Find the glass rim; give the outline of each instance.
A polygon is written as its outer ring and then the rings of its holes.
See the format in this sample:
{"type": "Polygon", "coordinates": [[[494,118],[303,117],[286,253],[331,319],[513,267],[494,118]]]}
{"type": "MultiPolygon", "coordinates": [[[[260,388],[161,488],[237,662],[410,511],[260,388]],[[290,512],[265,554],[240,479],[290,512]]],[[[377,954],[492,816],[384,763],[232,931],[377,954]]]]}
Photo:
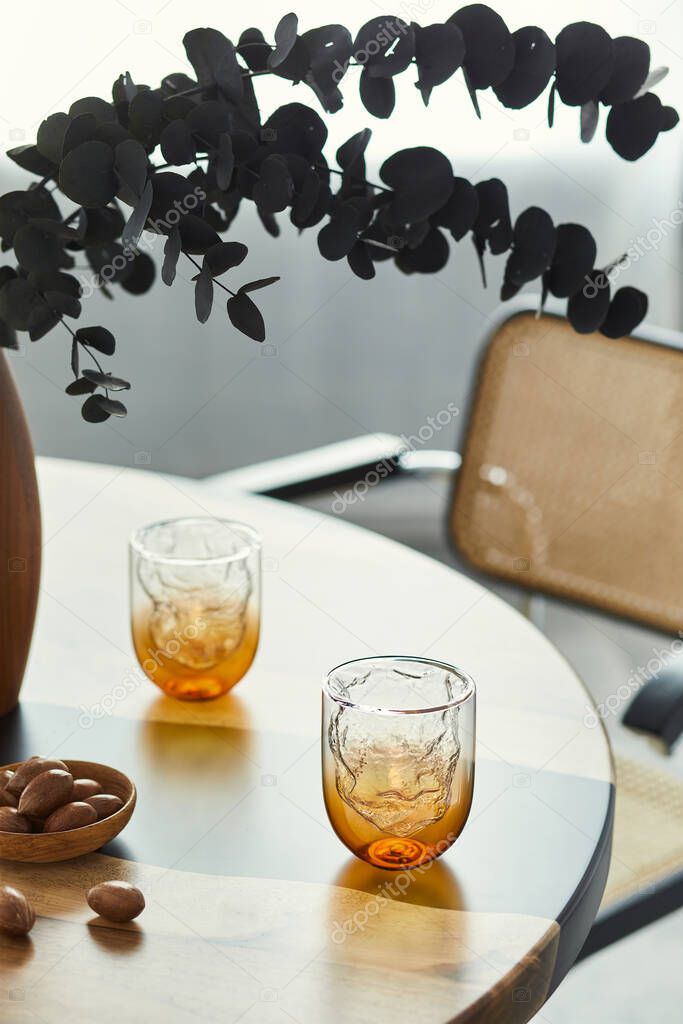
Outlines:
{"type": "Polygon", "coordinates": [[[442,712],[466,703],[476,696],[476,687],[473,679],[467,673],[448,662],[418,656],[400,655],[378,655],[354,659],[339,664],[327,672],[323,677],[322,688],[324,695],[338,705],[372,714],[403,715],[418,715],[442,712]],[[348,667],[379,662],[406,662],[432,666],[456,675],[466,686],[465,692],[453,699],[441,704],[416,708],[393,708],[361,703],[346,699],[332,692],[330,686],[331,677],[337,672],[348,667]]]}
{"type": "Polygon", "coordinates": [[[218,565],[243,560],[253,551],[261,551],[262,539],[257,530],[247,524],[237,520],[211,516],[188,516],[159,520],[136,528],[129,537],[129,549],[147,560],[160,563],[186,566],[207,565],[218,565]],[[177,556],[155,552],[145,545],[144,538],[150,531],[165,527],[195,524],[209,524],[217,523],[229,528],[244,541],[243,546],[236,551],[222,555],[203,557],[199,556],[193,557],[177,556]]]}

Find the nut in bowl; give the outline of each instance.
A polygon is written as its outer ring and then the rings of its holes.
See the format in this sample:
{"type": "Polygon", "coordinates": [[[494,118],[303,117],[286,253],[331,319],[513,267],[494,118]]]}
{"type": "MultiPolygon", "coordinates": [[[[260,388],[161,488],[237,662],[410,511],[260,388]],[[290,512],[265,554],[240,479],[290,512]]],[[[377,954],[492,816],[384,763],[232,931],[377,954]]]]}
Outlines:
{"type": "Polygon", "coordinates": [[[96,851],[119,835],[129,822],[135,808],[137,796],[134,784],[127,776],[111,767],[91,762],[71,760],[57,762],[47,761],[37,767],[38,757],[26,761],[0,767],[0,790],[4,785],[11,786],[10,795],[18,800],[16,807],[3,806],[0,799],[0,810],[7,812],[7,831],[0,830],[0,859],[38,863],[65,861],[96,851]],[[70,794],[65,795],[64,774],[69,774],[77,785],[70,794]],[[30,814],[37,808],[45,814],[40,822],[30,814]],[[19,809],[23,799],[24,815],[19,809]],[[51,797],[55,789],[61,795],[51,797]],[[43,770],[35,774],[35,767],[43,770]],[[24,797],[30,785],[31,791],[24,797]],[[99,793],[93,783],[100,787],[99,793]],[[25,822],[29,831],[23,828],[25,822]]]}

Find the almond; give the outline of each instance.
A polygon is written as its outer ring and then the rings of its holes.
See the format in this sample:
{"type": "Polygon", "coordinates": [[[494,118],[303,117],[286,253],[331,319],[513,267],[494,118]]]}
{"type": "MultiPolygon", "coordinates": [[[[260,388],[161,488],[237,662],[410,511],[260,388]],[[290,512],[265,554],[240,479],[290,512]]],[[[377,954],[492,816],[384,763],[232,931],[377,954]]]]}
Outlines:
{"type": "Polygon", "coordinates": [[[75,779],[71,796],[71,801],[83,801],[88,798],[102,793],[102,786],[94,780],[90,779],[75,779]]]}
{"type": "Polygon", "coordinates": [[[4,806],[0,808],[0,832],[11,833],[21,833],[26,834],[31,833],[32,829],[31,822],[14,808],[4,806]]]}
{"type": "Polygon", "coordinates": [[[49,770],[58,769],[68,771],[67,767],[62,761],[34,756],[18,767],[6,786],[9,793],[19,797],[28,784],[38,775],[49,770]]]}
{"type": "Polygon", "coordinates": [[[73,786],[73,777],[68,771],[57,769],[51,769],[40,773],[29,782],[21,795],[18,808],[20,813],[35,818],[46,818],[59,807],[69,800],[73,786]]]}
{"type": "Polygon", "coordinates": [[[15,774],[13,770],[9,769],[4,770],[0,771],[0,790],[4,789],[9,782],[15,774]]]}
{"type": "Polygon", "coordinates": [[[102,820],[110,816],[115,813],[123,807],[123,802],[119,797],[109,794],[99,794],[94,796],[86,798],[85,802],[91,805],[97,813],[98,820],[102,820]]]}
{"type": "Polygon", "coordinates": [[[131,921],[138,916],[145,909],[145,900],[141,891],[128,883],[121,881],[108,881],[91,888],[87,895],[87,901],[92,910],[103,918],[116,923],[123,923],[131,921]]]}
{"type": "Polygon", "coordinates": [[[10,793],[5,788],[0,791],[0,807],[16,807],[18,804],[18,798],[10,793]]]}
{"type": "Polygon", "coordinates": [[[9,886],[0,887],[0,930],[14,936],[25,936],[30,932],[35,922],[35,913],[29,901],[21,891],[9,886]]]}
{"type": "Polygon", "coordinates": [[[45,822],[43,832],[50,833],[68,831],[90,825],[97,821],[97,812],[90,804],[83,802],[71,802],[60,807],[49,816],[45,822]]]}

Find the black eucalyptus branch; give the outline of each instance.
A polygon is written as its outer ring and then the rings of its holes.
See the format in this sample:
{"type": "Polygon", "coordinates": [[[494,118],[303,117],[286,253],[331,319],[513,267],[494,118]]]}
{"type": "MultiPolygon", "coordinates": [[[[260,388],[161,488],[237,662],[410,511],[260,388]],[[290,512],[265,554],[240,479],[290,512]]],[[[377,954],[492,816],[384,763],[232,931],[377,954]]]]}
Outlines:
{"type": "Polygon", "coordinates": [[[223,240],[244,200],[253,202],[266,231],[275,236],[281,231],[276,214],[286,213],[299,232],[318,225],[318,248],[325,260],[346,260],[357,277],[371,279],[379,262],[391,261],[404,273],[436,273],[447,264],[452,242],[471,236],[486,284],[485,254],[507,254],[501,298],[507,299],[539,277],[543,294],[566,298],[568,318],[578,332],[600,331],[614,338],[630,333],[645,315],[648,297],[633,287],[611,291],[616,260],[599,265],[593,235],[582,224],[555,224],[547,212],[532,206],[512,220],[506,186],[497,177],[474,183],[456,175],[449,159],[436,148],[421,146],[399,150],[382,163],[377,184],[366,176],[366,151],[372,133],[365,127],[337,149],[333,168],[324,155],[328,129],[317,111],[297,101],[281,106],[263,121],[254,90],[254,80],[270,74],[310,89],[324,112],[332,114],[343,106],[342,84],[358,87],[364,107],[373,118],[387,119],[395,110],[395,77],[410,72],[426,106],[435,90],[461,71],[477,116],[481,116],[480,94],[487,89],[508,109],[522,109],[548,91],[548,122],[552,126],[557,102],[578,108],[581,141],[594,138],[603,108],[607,109],[606,138],[617,154],[628,161],[640,159],[679,119],[651,90],[667,74],[664,68],[651,69],[648,44],[631,37],[611,38],[599,25],[581,22],[566,26],[553,42],[542,29],[531,25],[512,32],[491,8],[476,3],[459,10],[445,22],[422,26],[391,15],[372,18],[354,36],[337,23],[300,33],[296,14],[286,14],[275,27],[272,43],[256,27],[243,31],[236,46],[217,29],[199,28],[184,36],[185,50],[196,77],[172,73],[156,88],[135,83],[127,72],[114,82],[111,101],[87,96],[41,122],[35,144],[12,149],[8,156],[37,179],[27,188],[0,196],[0,235],[3,251],[13,251],[17,265],[0,267],[0,346],[17,347],[17,330],[36,340],[61,323],[70,334],[72,379],[66,393],[85,397],[81,414],[91,423],[126,414],[125,405],[109,393],[127,390],[130,383],[105,371],[97,357],[114,355],[115,337],[101,326],[72,329],[64,318],[77,318],[94,288],[111,299],[116,285],[135,295],[145,293],[155,281],[155,264],[146,250],[163,237],[162,281],[172,286],[181,252],[194,265],[195,313],[202,324],[211,314],[216,286],[227,295],[227,314],[235,329],[257,341],[265,340],[265,323],[251,294],[280,280],[277,276],[235,284],[232,277],[249,252],[243,242],[223,240]],[[90,279],[76,277],[76,254],[82,253],[91,272],[90,279]],[[95,368],[80,369],[80,354],[88,354],[95,368]],[[59,198],[73,202],[73,210],[61,212],[59,198]]]}

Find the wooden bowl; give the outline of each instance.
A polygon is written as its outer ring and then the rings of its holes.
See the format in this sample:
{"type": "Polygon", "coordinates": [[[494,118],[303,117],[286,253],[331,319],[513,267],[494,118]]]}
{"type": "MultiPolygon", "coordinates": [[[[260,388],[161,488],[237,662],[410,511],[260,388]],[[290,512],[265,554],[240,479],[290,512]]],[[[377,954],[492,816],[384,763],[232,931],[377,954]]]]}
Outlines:
{"type": "MultiPolygon", "coordinates": [[[[123,800],[123,807],[109,817],[90,825],[69,831],[44,834],[20,834],[0,832],[0,859],[38,863],[56,862],[72,859],[97,850],[115,838],[127,825],[135,808],[137,797],[136,789],[132,781],[124,774],[108,766],[86,761],[64,760],[74,779],[83,778],[93,779],[101,784],[105,793],[117,796],[123,800]]],[[[1,766],[0,771],[6,769],[15,770],[22,762],[1,766]]]]}

